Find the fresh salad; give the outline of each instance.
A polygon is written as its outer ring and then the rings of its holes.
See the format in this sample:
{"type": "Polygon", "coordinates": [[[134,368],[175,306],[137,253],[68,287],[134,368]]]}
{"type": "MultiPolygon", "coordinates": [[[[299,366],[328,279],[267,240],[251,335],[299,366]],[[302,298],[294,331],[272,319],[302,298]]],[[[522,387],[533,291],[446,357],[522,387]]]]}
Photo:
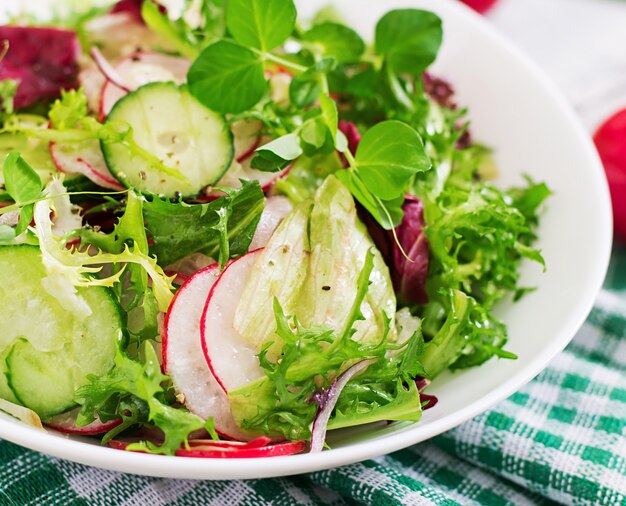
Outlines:
{"type": "Polygon", "coordinates": [[[490,359],[515,359],[514,350],[506,350],[507,329],[492,310],[504,296],[521,297],[529,288],[520,286],[518,269],[523,258],[544,264],[534,244],[540,207],[550,192],[544,184],[527,179],[523,186],[502,191],[491,183],[496,173],[488,148],[473,140],[466,112],[456,101],[451,84],[428,71],[444,38],[441,19],[435,13],[417,9],[393,10],[382,17],[367,42],[328,8],[310,20],[298,19],[293,0],[191,0],[178,8],[150,1],[126,0],[44,24],[21,18],[0,29],[0,322],[0,410],[35,426],[99,438],[102,443],[121,450],[193,457],[269,457],[324,450],[330,430],[376,423],[415,422],[438,401],[427,385],[442,372],[478,366],[490,359]]]}

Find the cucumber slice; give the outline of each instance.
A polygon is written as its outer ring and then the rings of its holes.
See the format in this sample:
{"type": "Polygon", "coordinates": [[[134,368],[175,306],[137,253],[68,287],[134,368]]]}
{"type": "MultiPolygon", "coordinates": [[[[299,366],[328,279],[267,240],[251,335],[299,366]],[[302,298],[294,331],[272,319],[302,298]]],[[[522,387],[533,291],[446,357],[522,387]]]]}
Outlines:
{"type": "Polygon", "coordinates": [[[22,245],[0,247],[0,271],[2,278],[0,285],[0,319],[2,326],[0,333],[0,354],[6,356],[5,365],[6,385],[0,379],[0,395],[14,394],[17,401],[46,418],[73,408],[75,390],[86,383],[88,374],[103,375],[113,366],[117,342],[123,338],[124,319],[120,308],[109,289],[101,287],[78,288],[78,293],[87,303],[92,310],[92,315],[86,319],[80,320],[60,302],[45,291],[42,280],[46,274],[38,247],[22,245]]]}
{"type": "Polygon", "coordinates": [[[125,185],[143,192],[167,197],[186,196],[195,196],[205,187],[216,183],[230,166],[233,156],[233,146],[232,135],[223,117],[201,105],[186,89],[171,82],[148,83],[118,101],[107,117],[107,124],[119,125],[124,122],[132,127],[134,141],[139,149],[127,143],[113,142],[102,142],[102,150],[110,172],[125,185]]]}
{"type": "Polygon", "coordinates": [[[8,353],[11,350],[6,350],[4,353],[0,354],[0,399],[3,399],[13,403],[18,403],[18,401],[14,394],[9,385],[7,376],[6,374],[7,370],[6,361],[8,353]]]}

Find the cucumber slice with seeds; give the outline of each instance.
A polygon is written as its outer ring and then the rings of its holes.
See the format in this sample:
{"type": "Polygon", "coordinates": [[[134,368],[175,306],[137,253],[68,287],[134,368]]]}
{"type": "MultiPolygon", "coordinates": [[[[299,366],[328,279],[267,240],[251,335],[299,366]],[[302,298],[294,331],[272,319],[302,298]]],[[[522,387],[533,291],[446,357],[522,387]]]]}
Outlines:
{"type": "Polygon", "coordinates": [[[169,197],[197,195],[204,187],[217,183],[231,164],[233,153],[232,135],[223,117],[200,104],[186,89],[171,82],[148,83],[118,101],[107,117],[107,123],[130,125],[134,142],[129,143],[111,142],[102,142],[102,150],[110,172],[125,185],[146,193],[169,197]]]}

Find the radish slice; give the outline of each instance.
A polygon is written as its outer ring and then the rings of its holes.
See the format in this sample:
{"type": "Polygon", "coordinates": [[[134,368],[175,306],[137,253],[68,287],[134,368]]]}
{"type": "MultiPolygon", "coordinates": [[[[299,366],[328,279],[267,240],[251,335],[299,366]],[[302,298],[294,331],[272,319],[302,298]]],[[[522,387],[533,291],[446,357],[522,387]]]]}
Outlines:
{"type": "Polygon", "coordinates": [[[282,196],[273,196],[266,199],[265,207],[262,214],[249,248],[252,251],[266,246],[275,230],[283,219],[294,207],[287,198],[282,196]]]}
{"type": "Polygon", "coordinates": [[[95,140],[89,140],[81,142],[64,144],[49,143],[50,154],[55,165],[59,171],[68,174],[78,173],[82,174],[101,187],[117,191],[125,189],[122,184],[111,174],[107,166],[101,151],[99,141],[95,140]]]}
{"type": "Polygon", "coordinates": [[[90,53],[96,65],[105,78],[116,86],[128,93],[132,89],[125,83],[124,79],[103,55],[98,48],[94,46],[91,50],[90,53]]]}
{"type": "Polygon", "coordinates": [[[88,425],[80,427],[76,425],[76,419],[79,411],[79,407],[74,410],[55,416],[44,423],[52,429],[68,434],[85,435],[83,436],[97,435],[105,433],[111,430],[121,424],[122,420],[118,419],[107,422],[101,422],[100,420],[96,420],[88,425]]]}
{"type": "Polygon", "coordinates": [[[219,266],[214,264],[196,273],[180,288],[170,306],[165,319],[162,343],[163,369],[172,377],[175,387],[184,397],[184,403],[189,410],[205,420],[213,416],[216,430],[223,435],[233,439],[246,440],[256,437],[246,434],[238,428],[232,417],[227,396],[214,377],[205,360],[200,341],[200,330],[199,323],[207,297],[220,275],[219,266]]]}
{"type": "Polygon", "coordinates": [[[231,124],[231,130],[233,135],[234,145],[234,157],[237,163],[241,163],[251,157],[261,141],[262,122],[249,120],[241,120],[231,124]]]}
{"type": "Polygon", "coordinates": [[[183,58],[158,53],[144,52],[138,52],[124,59],[115,67],[115,72],[123,82],[124,87],[117,86],[114,82],[108,80],[102,88],[100,100],[100,117],[105,119],[117,101],[127,94],[126,88],[131,91],[143,85],[154,82],[160,82],[173,81],[179,84],[185,81],[190,62],[183,58]]]}
{"type": "MultiPolygon", "coordinates": [[[[247,443],[218,441],[189,441],[190,449],[182,448],[177,450],[175,454],[180,457],[203,458],[256,458],[286,456],[300,453],[306,449],[306,441],[291,441],[270,445],[268,445],[270,438],[261,437],[247,443]]],[[[111,448],[125,451],[131,442],[116,440],[112,440],[108,443],[111,448]]]]}
{"type": "Polygon", "coordinates": [[[211,447],[201,448],[181,449],[176,452],[176,456],[196,458],[252,458],[275,457],[292,455],[303,452],[307,446],[305,441],[291,441],[267,446],[262,446],[254,448],[246,447],[240,448],[234,447],[230,448],[222,447],[211,447]]]}
{"type": "Polygon", "coordinates": [[[236,389],[264,376],[264,370],[260,367],[257,355],[258,351],[248,344],[234,328],[233,324],[236,310],[247,280],[262,250],[256,250],[232,262],[223,272],[209,293],[200,324],[201,340],[205,358],[215,378],[225,392],[236,389]]]}

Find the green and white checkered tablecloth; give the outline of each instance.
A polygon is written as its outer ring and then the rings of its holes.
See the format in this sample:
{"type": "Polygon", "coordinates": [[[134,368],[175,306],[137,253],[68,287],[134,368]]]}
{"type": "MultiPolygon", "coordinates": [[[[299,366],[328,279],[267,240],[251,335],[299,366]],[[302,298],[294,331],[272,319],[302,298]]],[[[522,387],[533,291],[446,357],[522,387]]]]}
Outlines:
{"type": "Polygon", "coordinates": [[[490,411],[432,440],[380,458],[349,466],[290,478],[223,482],[171,480],[140,477],[100,470],[49,457],[0,441],[0,506],[129,505],[298,505],[319,504],[430,505],[527,505],[561,503],[568,505],[626,505],[626,291],[620,293],[619,287],[626,289],[626,250],[616,250],[607,282],[587,322],[569,346],[532,382],[490,411]]]}
{"type": "MultiPolygon", "coordinates": [[[[568,505],[626,505],[626,249],[616,249],[606,286],[587,322],[569,346],[531,383],[486,413],[430,441],[377,459],[318,473],[280,479],[221,482],[152,479],[100,470],[52,458],[0,441],[0,506],[97,505],[264,505],[326,504],[421,505],[537,505],[561,503],[568,505]]],[[[617,37],[623,37],[623,7],[607,0],[502,0],[490,19],[521,44],[544,66],[567,94],[589,126],[623,103],[623,92],[613,98],[610,84],[618,81],[625,55],[617,37]],[[572,16],[561,28],[562,45],[554,44],[553,27],[565,10],[572,16]],[[602,24],[585,23],[588,37],[579,37],[583,19],[603,19],[602,24]]]]}

